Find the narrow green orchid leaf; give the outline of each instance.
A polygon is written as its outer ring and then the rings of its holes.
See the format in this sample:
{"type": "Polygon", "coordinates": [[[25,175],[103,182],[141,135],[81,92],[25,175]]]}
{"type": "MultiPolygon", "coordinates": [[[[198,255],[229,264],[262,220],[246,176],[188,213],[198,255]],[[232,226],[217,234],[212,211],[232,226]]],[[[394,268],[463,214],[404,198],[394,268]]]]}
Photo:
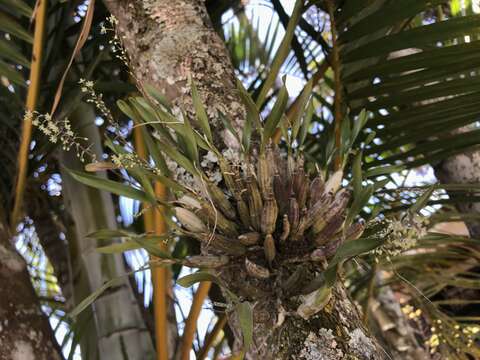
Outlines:
{"type": "Polygon", "coordinates": [[[69,317],[74,318],[78,315],[94,302],[100,295],[108,289],[115,286],[119,286],[121,284],[125,281],[122,277],[118,277],[108,281],[95,291],[84,299],[69,313],[69,317]]]}
{"type": "Polygon", "coordinates": [[[352,180],[354,192],[354,196],[356,196],[356,194],[360,194],[362,187],[363,176],[362,173],[362,163],[363,153],[360,151],[355,157],[353,161],[352,168],[352,180]]]}
{"type": "Polygon", "coordinates": [[[146,93],[163,106],[168,110],[170,110],[171,106],[171,102],[167,99],[165,95],[164,95],[154,87],[148,84],[144,86],[146,93]]]}
{"type": "Polygon", "coordinates": [[[209,123],[208,117],[204,106],[199,95],[197,88],[193,79],[190,78],[192,97],[193,103],[195,110],[197,119],[200,126],[204,134],[207,138],[210,143],[213,143],[213,139],[211,129],[209,123]]]}
{"type": "Polygon", "coordinates": [[[378,247],[385,241],[384,237],[371,236],[369,237],[364,237],[353,241],[349,241],[341,244],[336,253],[329,263],[327,270],[333,269],[339,264],[344,261],[348,259],[370,251],[378,247]]]}
{"type": "Polygon", "coordinates": [[[203,281],[210,281],[219,284],[221,284],[220,280],[215,276],[207,272],[201,271],[199,271],[192,274],[187,275],[177,280],[177,284],[181,286],[186,288],[190,287],[196,283],[203,281]]]}
{"type": "Polygon", "coordinates": [[[123,230],[115,229],[101,229],[94,232],[88,234],[86,237],[94,239],[102,239],[123,238],[128,238],[136,236],[138,236],[134,233],[123,230]]]}
{"type": "Polygon", "coordinates": [[[409,212],[413,214],[417,213],[426,206],[436,187],[432,186],[422,194],[409,209],[409,212]]]}
{"type": "Polygon", "coordinates": [[[240,327],[242,331],[244,344],[244,351],[248,351],[252,343],[253,339],[253,309],[251,303],[245,301],[237,304],[236,307],[237,314],[239,318],[240,327]]]}
{"type": "Polygon", "coordinates": [[[84,184],[98,189],[107,191],[114,194],[137,200],[144,202],[150,202],[150,197],[146,195],[143,191],[136,189],[131,186],[121,183],[86,173],[74,170],[68,169],[67,168],[67,172],[76,180],[84,184]]]}
{"type": "Polygon", "coordinates": [[[291,43],[297,24],[301,17],[303,8],[304,0],[297,0],[296,2],[283,39],[276,53],[266,79],[261,89],[256,102],[257,106],[261,108],[266,99],[269,92],[273,86],[279,74],[281,67],[291,50],[291,43]]]}
{"type": "Polygon", "coordinates": [[[367,204],[373,194],[374,189],[374,185],[368,185],[365,187],[359,189],[361,190],[354,193],[354,200],[348,212],[347,217],[345,221],[345,226],[349,226],[355,218],[367,204]]]}
{"type": "Polygon", "coordinates": [[[176,148],[165,141],[162,140],[158,140],[160,146],[160,150],[162,151],[179,165],[192,174],[198,174],[198,170],[195,167],[192,161],[178,151],[176,148]]]}
{"type": "Polygon", "coordinates": [[[314,110],[313,100],[310,100],[307,106],[305,114],[303,118],[302,124],[299,130],[298,140],[298,145],[299,147],[303,146],[304,143],[309,131],[312,118],[313,118],[314,110]]]}
{"type": "Polygon", "coordinates": [[[273,135],[279,124],[285,111],[289,96],[285,85],[283,85],[280,90],[277,99],[273,108],[265,123],[262,139],[262,148],[263,150],[270,139],[273,135]]]}
{"type": "Polygon", "coordinates": [[[237,80],[237,87],[240,97],[242,101],[246,107],[247,111],[247,120],[249,119],[251,123],[257,131],[261,131],[262,126],[259,109],[255,103],[252,99],[250,95],[239,80],[237,80]]]}
{"type": "Polygon", "coordinates": [[[297,101],[296,108],[294,112],[289,120],[291,125],[292,131],[292,138],[297,139],[300,128],[302,124],[301,120],[307,110],[308,103],[311,96],[313,84],[313,76],[307,83],[303,89],[297,101]]]}
{"type": "Polygon", "coordinates": [[[152,158],[156,168],[160,170],[163,175],[168,176],[170,175],[170,170],[169,170],[164,157],[159,149],[157,144],[145,127],[142,127],[142,134],[150,156],[152,158]]]}
{"type": "Polygon", "coordinates": [[[219,110],[218,115],[219,117],[226,130],[227,130],[236,138],[239,143],[241,143],[239,136],[237,132],[234,128],[232,124],[232,120],[230,119],[224,114],[220,111],[219,110]]]}

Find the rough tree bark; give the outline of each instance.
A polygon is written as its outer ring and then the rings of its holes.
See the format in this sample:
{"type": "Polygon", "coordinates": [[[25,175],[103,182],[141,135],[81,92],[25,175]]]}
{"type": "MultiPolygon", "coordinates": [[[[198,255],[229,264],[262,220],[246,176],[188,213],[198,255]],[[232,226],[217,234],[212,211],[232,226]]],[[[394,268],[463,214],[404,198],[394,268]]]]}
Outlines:
{"type": "MultiPolygon", "coordinates": [[[[445,184],[463,184],[480,183],[480,152],[477,148],[473,148],[444,160],[435,167],[435,174],[440,181],[445,184]]],[[[456,205],[456,206],[461,213],[470,214],[480,214],[480,203],[476,202],[463,202],[456,205]]],[[[472,220],[465,222],[469,231],[471,237],[476,238],[480,238],[480,222],[472,220]]],[[[469,126],[460,130],[465,133],[470,130],[469,126]]]]}
{"type": "MultiPolygon", "coordinates": [[[[456,155],[450,157],[442,161],[434,167],[436,177],[444,184],[470,184],[474,183],[478,184],[480,181],[480,152],[477,146],[456,155]]],[[[465,300],[473,300],[477,299],[479,295],[479,291],[475,289],[467,289],[459,287],[460,288],[446,289],[442,292],[442,296],[448,297],[459,297],[465,300]]],[[[455,205],[458,211],[463,214],[480,214],[480,202],[466,202],[457,202],[455,205]]],[[[464,221],[470,237],[480,239],[480,221],[473,219],[464,221]]],[[[455,307],[453,311],[464,316],[472,312],[467,305],[460,305],[455,307]]],[[[463,133],[473,130],[474,126],[470,125],[459,129],[458,132],[463,133]]],[[[469,267],[473,269],[477,268],[476,262],[469,267]]],[[[454,193],[449,194],[452,198],[456,197],[454,193]]]]}
{"type": "MultiPolygon", "coordinates": [[[[241,127],[245,111],[239,100],[236,89],[234,72],[225,47],[222,41],[213,30],[202,0],[146,0],[142,1],[126,0],[122,1],[104,0],[108,8],[118,21],[117,29],[130,60],[131,69],[140,87],[150,84],[165,93],[175,106],[181,105],[191,113],[192,107],[187,80],[190,75],[196,82],[214,128],[216,128],[217,109],[220,109],[241,127]]],[[[282,323],[275,327],[279,319],[278,302],[276,298],[256,304],[254,310],[255,328],[254,333],[255,343],[248,357],[252,359],[383,359],[385,354],[361,323],[357,308],[347,295],[343,286],[339,284],[335,289],[331,300],[323,311],[307,322],[289,314],[282,323]]],[[[223,274],[232,278],[232,287],[241,288],[244,284],[233,269],[231,274],[223,274]]],[[[235,330],[235,320],[233,316],[229,322],[238,335],[238,328],[235,330]]],[[[235,146],[234,140],[226,139],[229,146],[235,146]]],[[[217,139],[225,136],[216,130],[217,139]]]]}
{"type": "Polygon", "coordinates": [[[58,360],[62,359],[61,353],[53,334],[47,318],[40,308],[39,302],[31,283],[30,278],[25,261],[15,250],[10,242],[10,234],[5,223],[0,222],[0,283],[2,287],[0,299],[0,360],[58,360]]]}
{"type": "MultiPolygon", "coordinates": [[[[157,0],[131,1],[104,0],[107,7],[118,20],[118,31],[130,60],[130,66],[140,88],[148,84],[152,85],[163,92],[171,100],[174,107],[180,105],[188,111],[193,110],[188,81],[189,75],[195,81],[213,126],[217,125],[217,112],[220,110],[240,125],[244,116],[244,109],[239,100],[236,91],[236,80],[228,53],[223,42],[213,29],[203,1],[199,0],[174,1],[157,0]]],[[[235,146],[233,135],[229,145],[235,146]]]]}

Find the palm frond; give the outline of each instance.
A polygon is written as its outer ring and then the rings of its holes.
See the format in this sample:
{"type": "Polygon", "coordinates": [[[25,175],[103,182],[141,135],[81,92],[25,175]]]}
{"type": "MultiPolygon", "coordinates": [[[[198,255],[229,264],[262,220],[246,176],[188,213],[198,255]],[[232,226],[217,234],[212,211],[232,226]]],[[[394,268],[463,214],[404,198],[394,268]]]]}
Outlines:
{"type": "Polygon", "coordinates": [[[429,163],[433,164],[478,143],[478,131],[458,134],[457,130],[475,122],[480,114],[480,107],[474,101],[480,94],[478,90],[480,61],[476,53],[480,43],[477,36],[472,36],[478,28],[479,15],[452,17],[445,19],[437,17],[427,18],[427,12],[444,3],[443,1],[410,1],[409,4],[376,1],[355,15],[349,4],[342,8],[339,40],[341,44],[342,81],[350,111],[354,114],[365,108],[372,113],[367,126],[377,133],[378,140],[366,150],[367,168],[403,164],[407,169],[429,163]],[[457,63],[460,56],[463,63],[457,63]]]}

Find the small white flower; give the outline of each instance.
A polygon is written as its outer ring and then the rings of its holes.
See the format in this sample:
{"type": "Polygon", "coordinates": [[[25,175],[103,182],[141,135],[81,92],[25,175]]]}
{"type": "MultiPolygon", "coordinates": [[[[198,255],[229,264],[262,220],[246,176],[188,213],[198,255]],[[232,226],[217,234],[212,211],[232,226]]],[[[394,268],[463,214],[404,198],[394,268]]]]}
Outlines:
{"type": "Polygon", "coordinates": [[[107,18],[110,23],[114,25],[118,23],[118,21],[115,16],[111,15],[107,18]]]}
{"type": "Polygon", "coordinates": [[[49,122],[47,125],[47,126],[49,129],[50,130],[55,133],[55,132],[59,132],[59,129],[57,125],[53,122],[49,122]]]}
{"type": "Polygon", "coordinates": [[[121,167],[122,165],[122,163],[120,157],[116,155],[112,155],[111,158],[112,161],[116,166],[121,167]]]}

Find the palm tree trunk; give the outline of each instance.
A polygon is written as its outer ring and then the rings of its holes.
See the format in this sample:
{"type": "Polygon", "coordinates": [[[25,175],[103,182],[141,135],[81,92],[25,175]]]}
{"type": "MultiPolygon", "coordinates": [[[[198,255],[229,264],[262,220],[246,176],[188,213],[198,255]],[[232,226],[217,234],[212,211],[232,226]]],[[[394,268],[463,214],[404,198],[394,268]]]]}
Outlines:
{"type": "MultiPolygon", "coordinates": [[[[223,42],[213,30],[202,0],[191,0],[121,1],[105,0],[106,5],[118,21],[118,32],[131,61],[131,67],[140,87],[150,84],[163,92],[172,102],[174,106],[182,105],[189,113],[193,113],[192,100],[188,88],[187,80],[190,75],[196,83],[214,128],[217,124],[216,118],[218,109],[232,118],[240,129],[246,111],[237,96],[234,71],[223,42]]],[[[340,358],[383,359],[385,355],[376,342],[362,325],[356,307],[346,294],[342,285],[338,285],[328,306],[312,319],[306,320],[290,315],[281,324],[277,324],[278,316],[277,305],[280,301],[274,298],[257,304],[254,309],[254,345],[248,356],[252,359],[311,359],[336,359],[340,358]]],[[[240,344],[241,336],[237,322],[234,316],[228,320],[240,344]]],[[[225,278],[238,279],[238,274],[233,270],[228,270],[221,275],[225,278]]],[[[235,141],[226,138],[228,146],[236,146],[235,141]]],[[[224,136],[216,129],[216,140],[224,136]]]]}
{"type": "MultiPolygon", "coordinates": [[[[67,173],[63,171],[62,176],[65,203],[74,223],[74,234],[69,239],[74,279],[74,295],[76,304],[112,278],[123,275],[127,272],[121,255],[100,255],[95,249],[102,245],[95,239],[86,238],[88,234],[97,230],[106,228],[115,229],[117,225],[111,194],[81,185],[70,177],[67,173]]],[[[128,279],[125,277],[124,281],[118,286],[105,293],[93,303],[93,316],[96,334],[96,344],[89,344],[87,353],[91,356],[98,351],[99,355],[93,356],[102,360],[115,359],[153,359],[155,354],[151,337],[145,325],[128,279]]],[[[71,117],[72,122],[78,129],[79,135],[88,138],[94,147],[93,151],[101,155],[101,140],[98,130],[94,124],[95,114],[90,106],[82,104],[71,117]]],[[[62,153],[62,162],[64,166],[74,169],[82,169],[83,165],[74,152],[62,153]]]]}
{"type": "MultiPolygon", "coordinates": [[[[236,79],[227,50],[222,40],[214,31],[203,0],[191,0],[183,1],[175,0],[131,1],[103,0],[107,7],[118,20],[117,30],[129,57],[131,68],[140,90],[148,84],[162,91],[174,107],[180,105],[191,114],[193,110],[188,81],[190,75],[195,82],[203,102],[207,108],[213,127],[222,127],[220,121],[216,122],[218,109],[236,122],[239,128],[245,116],[245,110],[237,94],[236,79]]],[[[228,143],[235,147],[233,139],[228,143]]]]}
{"type": "Polygon", "coordinates": [[[62,359],[61,353],[47,319],[41,310],[37,296],[30,281],[30,277],[25,262],[15,250],[10,242],[8,227],[0,221],[0,282],[2,289],[0,299],[0,359],[45,360],[58,360],[62,359]]]}
{"type": "MultiPolygon", "coordinates": [[[[286,313],[284,308],[279,308],[279,301],[275,298],[255,302],[254,313],[254,332],[253,343],[247,355],[247,359],[251,360],[264,359],[302,359],[309,360],[324,359],[328,360],[341,359],[379,360],[388,358],[387,354],[370,334],[363,324],[357,307],[347,294],[346,290],[343,285],[339,283],[334,288],[331,299],[322,311],[306,320],[301,318],[296,314],[286,313]]],[[[236,345],[238,351],[241,345],[241,336],[236,318],[230,318],[229,322],[237,338],[236,345]]],[[[230,275],[238,276],[238,272],[230,275]]]]}
{"type": "MultiPolygon", "coordinates": [[[[465,184],[480,183],[480,152],[477,148],[473,148],[444,160],[439,164],[435,166],[435,174],[442,183],[447,184],[465,184]]],[[[456,205],[456,206],[461,213],[470,214],[480,214],[480,203],[476,202],[463,202],[456,205]]],[[[480,238],[480,222],[473,220],[465,221],[471,237],[476,238],[480,238]]],[[[460,128],[460,132],[467,132],[473,129],[470,127],[460,128]]]]}

